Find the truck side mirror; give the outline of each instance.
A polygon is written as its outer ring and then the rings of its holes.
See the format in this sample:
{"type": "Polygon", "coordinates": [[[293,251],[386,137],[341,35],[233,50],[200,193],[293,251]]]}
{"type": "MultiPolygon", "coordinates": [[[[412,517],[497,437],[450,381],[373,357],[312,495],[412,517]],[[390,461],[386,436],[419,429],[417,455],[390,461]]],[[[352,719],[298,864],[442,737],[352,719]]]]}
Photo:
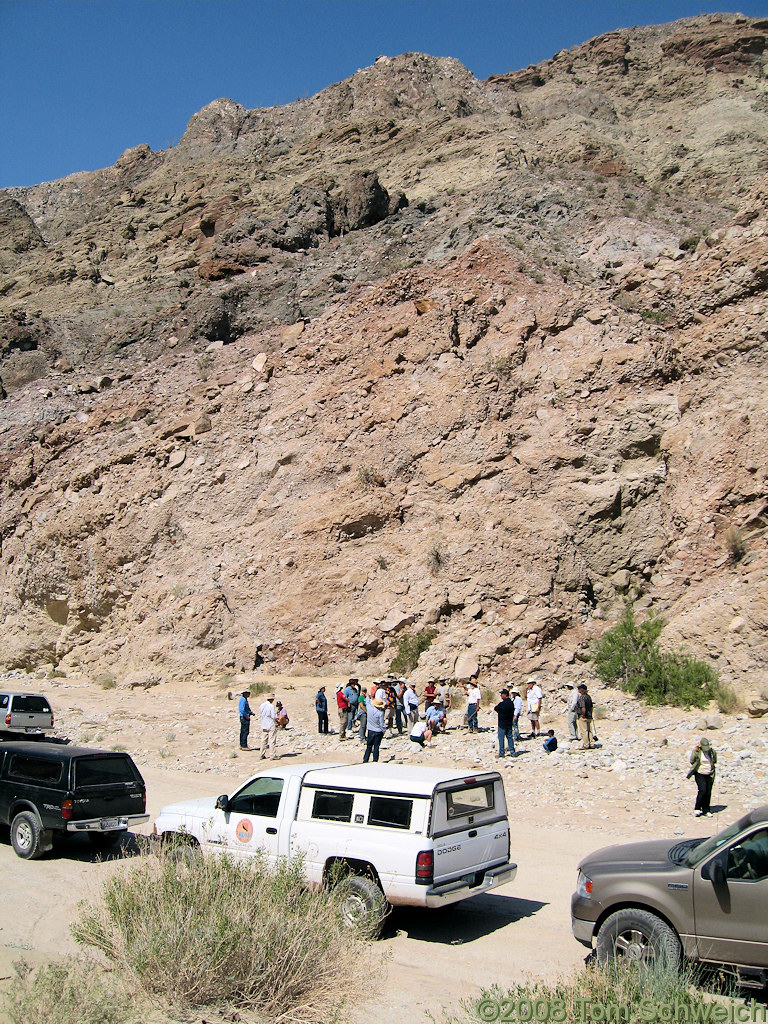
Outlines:
{"type": "Polygon", "coordinates": [[[726,873],[724,864],[722,859],[718,858],[712,863],[710,873],[711,881],[716,888],[724,885],[726,881],[726,873]]]}
{"type": "Polygon", "coordinates": [[[218,797],[216,801],[215,807],[225,812],[229,809],[229,799],[227,794],[223,794],[218,797]]]}

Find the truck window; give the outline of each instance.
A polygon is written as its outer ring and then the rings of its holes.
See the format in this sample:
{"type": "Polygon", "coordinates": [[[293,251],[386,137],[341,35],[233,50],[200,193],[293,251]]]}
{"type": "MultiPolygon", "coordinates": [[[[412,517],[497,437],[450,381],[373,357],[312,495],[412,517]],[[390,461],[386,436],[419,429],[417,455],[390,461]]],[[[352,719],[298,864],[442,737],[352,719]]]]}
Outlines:
{"type": "Polygon", "coordinates": [[[731,880],[754,881],[761,881],[768,878],[768,829],[763,829],[743,839],[731,848],[728,853],[727,879],[731,880]]]}
{"type": "Polygon", "coordinates": [[[130,783],[138,781],[137,772],[129,758],[117,755],[100,757],[82,758],[75,761],[75,787],[80,788],[118,784],[130,783]]]}
{"type": "Polygon", "coordinates": [[[312,818],[316,819],[343,822],[351,822],[354,793],[327,791],[320,790],[315,792],[312,811],[312,818]]]}
{"type": "Polygon", "coordinates": [[[49,703],[44,697],[37,695],[17,695],[13,697],[11,711],[16,712],[40,714],[42,713],[47,714],[51,711],[49,703]]]}
{"type": "Polygon", "coordinates": [[[47,760],[29,756],[15,755],[10,759],[9,776],[33,783],[55,785],[61,780],[62,766],[60,762],[47,760]]]}
{"type": "Polygon", "coordinates": [[[449,819],[477,814],[494,808],[494,783],[488,783],[484,785],[446,792],[447,806],[447,815],[449,819]]]}
{"type": "Polygon", "coordinates": [[[280,800],[285,780],[278,778],[266,778],[262,777],[251,781],[242,788],[232,799],[229,804],[229,810],[236,813],[243,813],[266,817],[277,817],[280,800]]]}
{"type": "Polygon", "coordinates": [[[413,800],[378,796],[371,796],[368,818],[368,824],[386,827],[406,829],[410,828],[413,800]]]}
{"type": "Polygon", "coordinates": [[[9,699],[7,694],[2,694],[0,697],[0,708],[6,708],[8,705],[8,699],[9,699]]]}

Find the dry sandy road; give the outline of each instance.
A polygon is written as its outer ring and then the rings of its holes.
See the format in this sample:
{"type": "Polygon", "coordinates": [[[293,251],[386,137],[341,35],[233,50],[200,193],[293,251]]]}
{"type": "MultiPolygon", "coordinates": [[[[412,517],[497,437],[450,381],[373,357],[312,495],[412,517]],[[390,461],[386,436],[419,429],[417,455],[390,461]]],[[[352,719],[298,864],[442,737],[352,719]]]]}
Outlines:
{"type": "MultiPolygon", "coordinates": [[[[384,958],[379,978],[379,995],[373,1000],[365,997],[366,985],[352,985],[347,1012],[354,1024],[423,1020],[427,1008],[437,1018],[490,983],[505,985],[527,974],[551,978],[569,973],[582,963],[586,952],[570,935],[569,903],[579,859],[593,849],[612,842],[632,840],[631,834],[611,831],[607,823],[585,828],[536,821],[536,808],[529,809],[531,820],[525,820],[526,812],[513,821],[513,858],[518,862],[517,880],[496,891],[438,911],[396,910],[390,915],[380,949],[390,955],[384,958]]],[[[33,963],[77,952],[69,931],[79,899],[96,897],[103,880],[122,865],[133,844],[124,839],[125,851],[101,860],[84,837],[73,839],[39,861],[27,862],[16,857],[5,835],[0,838],[0,875],[3,879],[3,907],[0,922],[0,975],[4,980],[13,973],[12,963],[22,957],[33,963]]],[[[185,771],[145,768],[149,811],[153,819],[164,803],[213,793],[217,778],[185,771]]],[[[221,782],[220,792],[231,789],[231,779],[221,782]]],[[[149,833],[152,821],[138,831],[149,833]]]]}

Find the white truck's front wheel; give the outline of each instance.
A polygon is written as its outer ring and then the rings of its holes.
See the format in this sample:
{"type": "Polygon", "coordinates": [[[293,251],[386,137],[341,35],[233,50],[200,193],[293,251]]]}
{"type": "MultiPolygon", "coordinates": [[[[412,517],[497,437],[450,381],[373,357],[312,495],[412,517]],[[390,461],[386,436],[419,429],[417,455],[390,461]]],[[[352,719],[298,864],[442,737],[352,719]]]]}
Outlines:
{"type": "Polygon", "coordinates": [[[343,922],[346,927],[353,929],[367,938],[374,939],[380,935],[384,921],[391,908],[382,891],[372,879],[364,876],[350,875],[343,879],[338,886],[339,904],[343,922]]]}

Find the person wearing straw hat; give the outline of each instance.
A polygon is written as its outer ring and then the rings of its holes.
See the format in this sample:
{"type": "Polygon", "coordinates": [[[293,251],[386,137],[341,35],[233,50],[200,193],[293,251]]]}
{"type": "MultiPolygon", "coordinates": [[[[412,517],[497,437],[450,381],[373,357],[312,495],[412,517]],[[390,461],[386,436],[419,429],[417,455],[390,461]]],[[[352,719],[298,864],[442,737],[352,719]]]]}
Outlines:
{"type": "Polygon", "coordinates": [[[384,700],[374,697],[366,700],[367,720],[367,743],[362,762],[367,764],[371,755],[375,763],[379,761],[379,749],[385,730],[384,708],[385,704],[384,700]]]}
{"type": "Polygon", "coordinates": [[[717,752],[706,737],[702,737],[690,753],[689,758],[690,768],[686,778],[694,777],[697,785],[697,794],[694,812],[695,816],[701,816],[712,817],[710,806],[712,790],[716,772],[717,752]]]}
{"type": "Polygon", "coordinates": [[[259,706],[259,713],[261,725],[261,735],[260,756],[263,760],[267,755],[267,750],[272,759],[276,758],[277,711],[275,707],[275,693],[267,695],[264,702],[259,706]]]}

